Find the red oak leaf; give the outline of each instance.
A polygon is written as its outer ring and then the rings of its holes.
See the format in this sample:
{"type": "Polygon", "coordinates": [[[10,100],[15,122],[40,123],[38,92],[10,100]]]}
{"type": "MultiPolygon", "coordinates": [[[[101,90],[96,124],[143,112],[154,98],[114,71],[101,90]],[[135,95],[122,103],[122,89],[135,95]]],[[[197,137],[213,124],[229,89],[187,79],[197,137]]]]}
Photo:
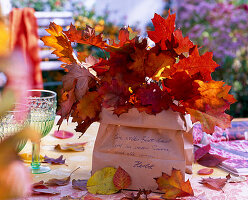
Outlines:
{"type": "Polygon", "coordinates": [[[222,190],[222,189],[225,185],[227,181],[227,178],[203,178],[200,183],[210,188],[211,189],[218,190],[222,190]]]}
{"type": "Polygon", "coordinates": [[[123,189],[127,189],[131,184],[131,178],[129,174],[123,169],[120,167],[118,167],[118,168],[115,174],[114,173],[113,182],[116,188],[120,190],[123,189]]]}
{"type": "Polygon", "coordinates": [[[199,160],[201,158],[208,153],[209,153],[210,149],[211,149],[211,145],[209,144],[207,145],[206,145],[198,149],[194,152],[195,161],[199,160]]]}
{"type": "Polygon", "coordinates": [[[198,170],[197,174],[202,175],[209,175],[213,173],[214,169],[208,168],[205,168],[198,170]]]}
{"type": "Polygon", "coordinates": [[[215,167],[225,160],[228,159],[218,155],[212,154],[207,153],[207,154],[202,157],[196,161],[201,165],[202,165],[206,167],[215,167]]]}
{"type": "Polygon", "coordinates": [[[154,16],[154,18],[152,20],[155,30],[156,31],[148,31],[148,37],[153,41],[156,43],[159,43],[160,41],[161,48],[162,50],[166,50],[167,48],[165,43],[167,39],[168,40],[171,41],[172,34],[175,28],[175,22],[176,14],[170,14],[170,10],[167,19],[165,19],[159,15],[155,13],[154,16]]]}

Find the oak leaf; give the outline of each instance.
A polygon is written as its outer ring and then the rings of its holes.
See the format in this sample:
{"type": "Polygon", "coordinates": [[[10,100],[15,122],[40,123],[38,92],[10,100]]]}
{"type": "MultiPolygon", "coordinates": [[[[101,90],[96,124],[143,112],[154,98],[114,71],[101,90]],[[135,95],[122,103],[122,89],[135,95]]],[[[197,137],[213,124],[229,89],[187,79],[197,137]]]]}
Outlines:
{"type": "Polygon", "coordinates": [[[115,193],[119,191],[114,185],[113,180],[114,174],[116,173],[116,169],[112,167],[106,167],[102,169],[95,172],[90,178],[87,183],[87,188],[90,193],[95,194],[111,194],[115,193]]]}
{"type": "Polygon", "coordinates": [[[70,42],[64,33],[62,27],[58,25],[57,25],[53,22],[51,22],[48,29],[46,29],[47,32],[51,34],[51,36],[45,36],[41,38],[45,45],[52,47],[55,49],[52,53],[59,57],[58,59],[68,64],[75,63],[77,63],[77,59],[74,52],[70,42]]]}
{"type": "Polygon", "coordinates": [[[167,49],[165,41],[167,40],[171,41],[171,39],[173,32],[175,29],[175,22],[176,14],[170,14],[170,10],[167,19],[165,19],[159,15],[155,13],[154,16],[154,18],[152,20],[153,26],[154,24],[155,31],[148,31],[148,37],[153,41],[156,43],[160,43],[162,51],[167,49]]]}
{"type": "Polygon", "coordinates": [[[178,197],[191,196],[195,195],[194,194],[193,190],[189,181],[189,180],[185,182],[184,181],[182,174],[180,170],[172,169],[172,172],[170,177],[167,173],[162,173],[162,176],[155,178],[156,182],[158,185],[158,189],[165,193],[163,196],[163,198],[168,199],[174,199],[178,197]]]}
{"type": "Polygon", "coordinates": [[[200,183],[210,188],[211,189],[218,190],[222,190],[222,189],[225,185],[227,181],[227,178],[202,178],[201,182],[200,183]]]}
{"type": "Polygon", "coordinates": [[[131,178],[129,174],[123,169],[119,166],[117,169],[116,173],[114,174],[113,181],[115,187],[120,190],[123,189],[127,189],[131,184],[131,178]]]}

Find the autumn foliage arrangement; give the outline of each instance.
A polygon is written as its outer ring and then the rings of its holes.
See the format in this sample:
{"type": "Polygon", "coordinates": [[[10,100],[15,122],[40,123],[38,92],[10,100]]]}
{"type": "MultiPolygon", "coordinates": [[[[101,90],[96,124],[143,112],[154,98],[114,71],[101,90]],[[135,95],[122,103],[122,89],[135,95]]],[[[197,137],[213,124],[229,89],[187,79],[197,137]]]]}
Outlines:
{"type": "Polygon", "coordinates": [[[62,116],[60,122],[71,115],[78,124],[75,130],[84,133],[93,122],[100,120],[99,116],[101,112],[102,108],[111,108],[114,114],[119,115],[127,113],[129,109],[135,108],[140,112],[155,115],[161,111],[171,109],[176,112],[184,114],[190,114],[193,122],[200,121],[205,132],[213,133],[215,125],[224,128],[230,127],[231,116],[225,113],[225,110],[229,109],[230,105],[236,101],[232,95],[228,94],[231,87],[220,81],[213,81],[210,74],[219,66],[216,62],[212,60],[213,54],[210,52],[200,55],[198,51],[198,46],[193,44],[188,37],[183,37],[180,29],[175,30],[175,22],[176,14],[169,14],[166,20],[159,15],[155,14],[152,20],[155,30],[147,32],[148,38],[141,38],[134,33],[129,27],[120,29],[118,38],[118,42],[110,40],[103,40],[102,34],[96,35],[94,29],[88,26],[82,30],[77,30],[72,24],[68,31],[63,31],[62,28],[54,23],[51,23],[47,31],[51,35],[41,38],[45,45],[50,46],[54,48],[53,54],[57,55],[65,64],[61,66],[68,72],[63,78],[63,94],[61,100],[59,114],[62,116]],[[73,42],[84,44],[92,45],[101,49],[105,54],[106,58],[95,58],[91,56],[82,61],[78,58],[71,45],[73,42]],[[149,37],[156,44],[152,47],[148,46],[148,42],[149,37]]]}

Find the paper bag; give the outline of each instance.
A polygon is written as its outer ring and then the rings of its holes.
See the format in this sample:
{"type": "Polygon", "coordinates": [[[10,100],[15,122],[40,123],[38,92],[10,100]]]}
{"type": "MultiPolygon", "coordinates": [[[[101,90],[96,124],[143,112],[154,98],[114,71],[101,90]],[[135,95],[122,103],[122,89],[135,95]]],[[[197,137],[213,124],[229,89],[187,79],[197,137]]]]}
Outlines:
{"type": "MultiPolygon", "coordinates": [[[[170,110],[162,112],[156,115],[149,115],[145,113],[140,113],[135,109],[130,109],[128,113],[123,114],[119,117],[113,114],[111,111],[104,109],[101,114],[101,121],[94,147],[92,165],[92,173],[105,167],[113,167],[117,168],[120,166],[129,173],[132,179],[132,183],[129,188],[134,190],[143,189],[149,189],[154,191],[158,188],[154,178],[161,176],[163,171],[164,173],[171,174],[172,167],[173,168],[180,170],[184,173],[186,168],[186,163],[189,164],[192,156],[186,155],[189,151],[184,149],[189,147],[192,124],[189,118],[170,110]]],[[[191,151],[192,149],[192,142],[191,144],[191,151]]]]}

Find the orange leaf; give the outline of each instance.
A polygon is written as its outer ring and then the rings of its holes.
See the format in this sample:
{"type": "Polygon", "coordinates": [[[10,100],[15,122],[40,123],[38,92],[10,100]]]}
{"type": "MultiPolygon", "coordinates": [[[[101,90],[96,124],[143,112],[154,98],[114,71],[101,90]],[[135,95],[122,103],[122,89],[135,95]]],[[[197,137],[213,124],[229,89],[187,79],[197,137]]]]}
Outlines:
{"type": "Polygon", "coordinates": [[[167,48],[165,43],[167,39],[168,40],[171,41],[172,34],[175,28],[175,22],[176,14],[174,14],[170,15],[170,10],[167,19],[165,19],[159,15],[155,13],[154,16],[154,18],[152,20],[155,30],[156,31],[148,31],[148,37],[153,41],[156,43],[159,43],[160,41],[161,48],[162,50],[166,50],[167,48]]]}
{"type": "Polygon", "coordinates": [[[99,93],[94,91],[92,92],[87,92],[79,102],[77,105],[77,106],[78,118],[79,116],[82,120],[86,120],[84,119],[88,118],[92,119],[95,118],[97,114],[98,115],[101,110],[101,103],[102,99],[99,97],[99,93]]]}
{"type": "Polygon", "coordinates": [[[119,166],[113,178],[113,182],[116,188],[120,190],[123,189],[127,189],[131,184],[131,178],[129,174],[123,169],[120,167],[119,166]]]}
{"type": "Polygon", "coordinates": [[[178,197],[191,196],[195,195],[194,194],[190,183],[189,180],[185,182],[184,181],[182,174],[180,170],[172,169],[172,172],[170,177],[167,173],[162,173],[162,176],[155,179],[158,185],[158,189],[164,192],[163,198],[168,199],[174,199],[178,197]]]}
{"type": "Polygon", "coordinates": [[[104,48],[104,47],[108,46],[105,42],[104,40],[103,42],[102,34],[96,35],[95,33],[95,29],[87,25],[85,29],[81,30],[77,30],[76,27],[71,24],[69,29],[68,31],[64,31],[65,35],[68,37],[71,42],[76,42],[78,43],[92,45],[100,48],[104,48]]]}
{"type": "Polygon", "coordinates": [[[192,41],[190,41],[188,37],[183,38],[182,31],[180,30],[176,30],[173,34],[175,41],[175,42],[177,46],[178,47],[174,48],[175,52],[179,55],[182,53],[189,52],[190,49],[194,46],[192,41]]]}
{"type": "Polygon", "coordinates": [[[71,43],[63,32],[63,30],[61,26],[57,25],[53,22],[51,22],[48,29],[46,29],[47,32],[51,34],[51,36],[45,36],[41,38],[45,45],[49,46],[56,49],[52,52],[52,53],[59,57],[58,59],[68,64],[75,63],[77,63],[77,59],[73,51],[73,49],[71,45],[71,43]]]}

